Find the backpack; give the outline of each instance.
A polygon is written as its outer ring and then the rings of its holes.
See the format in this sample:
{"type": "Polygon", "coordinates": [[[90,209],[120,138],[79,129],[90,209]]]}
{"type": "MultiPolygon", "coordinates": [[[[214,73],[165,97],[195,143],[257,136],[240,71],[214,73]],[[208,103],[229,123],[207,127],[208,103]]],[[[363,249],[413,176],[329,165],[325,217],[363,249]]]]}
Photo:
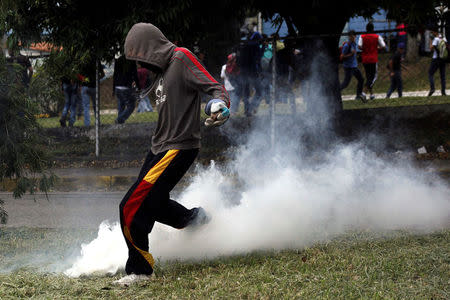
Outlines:
{"type": "Polygon", "coordinates": [[[448,57],[449,47],[444,39],[441,39],[438,45],[438,52],[439,58],[440,58],[445,61],[448,61],[448,57]]]}

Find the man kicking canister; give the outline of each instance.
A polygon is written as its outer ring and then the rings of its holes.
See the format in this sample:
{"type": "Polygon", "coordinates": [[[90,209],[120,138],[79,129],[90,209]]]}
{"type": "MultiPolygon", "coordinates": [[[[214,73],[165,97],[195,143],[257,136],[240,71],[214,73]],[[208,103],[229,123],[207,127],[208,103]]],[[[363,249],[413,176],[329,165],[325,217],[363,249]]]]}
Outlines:
{"type": "Polygon", "coordinates": [[[213,99],[208,102],[205,108],[205,113],[210,116],[205,122],[205,126],[219,126],[226,122],[230,114],[228,108],[230,104],[228,93],[222,85],[215,80],[188,49],[177,47],[167,39],[156,26],[146,23],[134,24],[128,33],[125,43],[125,54],[127,59],[137,61],[142,66],[149,69],[154,78],[149,94],[152,105],[158,112],[157,126],[152,139],[152,145],[137,180],[127,193],[120,204],[120,218],[122,231],[129,250],[125,270],[128,275],[114,282],[121,285],[128,285],[136,281],[148,279],[153,272],[154,260],[149,251],[148,235],[151,231],[155,221],[180,229],[190,226],[197,226],[209,222],[209,217],[201,207],[189,209],[170,199],[170,192],[192,164],[199,151],[200,143],[200,92],[211,95],[213,99]]]}

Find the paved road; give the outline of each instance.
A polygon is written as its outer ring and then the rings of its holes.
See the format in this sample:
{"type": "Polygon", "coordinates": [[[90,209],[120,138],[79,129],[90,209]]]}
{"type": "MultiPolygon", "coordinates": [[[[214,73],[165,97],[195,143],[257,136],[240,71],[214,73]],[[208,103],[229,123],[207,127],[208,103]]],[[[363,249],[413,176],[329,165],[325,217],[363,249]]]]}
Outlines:
{"type": "MultiPolygon", "coordinates": [[[[119,177],[128,178],[128,182],[133,182],[138,169],[134,168],[112,169],[82,168],[78,169],[63,169],[55,170],[58,176],[63,178],[67,176],[69,181],[78,187],[78,192],[50,192],[48,201],[45,194],[27,195],[19,199],[14,199],[9,192],[0,192],[0,199],[5,200],[5,207],[9,214],[9,219],[7,227],[21,227],[19,226],[42,228],[72,228],[77,227],[96,228],[103,220],[118,221],[118,207],[130,184],[118,185],[114,191],[95,188],[90,191],[82,192],[79,187],[87,182],[92,186],[100,186],[104,181],[104,177],[119,177]]],[[[433,161],[416,161],[416,166],[428,172],[437,172],[450,183],[450,161],[441,160],[433,161]]],[[[186,183],[183,179],[171,194],[176,198],[186,183]]]]}
{"type": "Polygon", "coordinates": [[[60,228],[71,227],[96,228],[103,220],[118,221],[118,206],[125,192],[71,192],[69,193],[50,193],[48,201],[45,195],[40,193],[34,196],[26,195],[23,198],[17,199],[12,198],[11,193],[0,193],[0,198],[5,201],[5,207],[9,215],[7,227],[19,227],[21,226],[43,228],[60,228]]]}

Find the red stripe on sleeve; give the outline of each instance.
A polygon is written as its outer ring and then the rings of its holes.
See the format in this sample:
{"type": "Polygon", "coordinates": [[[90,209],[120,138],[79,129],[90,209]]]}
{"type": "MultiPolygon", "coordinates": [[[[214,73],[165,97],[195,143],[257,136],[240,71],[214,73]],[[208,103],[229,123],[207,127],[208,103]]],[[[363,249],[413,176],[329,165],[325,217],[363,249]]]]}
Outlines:
{"type": "Polygon", "coordinates": [[[184,53],[195,65],[208,79],[214,83],[218,83],[209,73],[198,60],[194,57],[190,51],[185,48],[179,47],[178,47],[174,49],[176,50],[174,51],[180,51],[184,53]]]}

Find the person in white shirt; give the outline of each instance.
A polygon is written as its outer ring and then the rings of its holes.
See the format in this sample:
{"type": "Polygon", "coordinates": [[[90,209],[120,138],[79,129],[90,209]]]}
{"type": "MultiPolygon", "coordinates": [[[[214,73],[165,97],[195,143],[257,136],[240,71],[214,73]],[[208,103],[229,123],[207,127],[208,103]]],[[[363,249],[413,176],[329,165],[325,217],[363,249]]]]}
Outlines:
{"type": "Polygon", "coordinates": [[[230,111],[234,113],[238,112],[239,104],[239,98],[236,92],[235,88],[231,82],[229,76],[230,76],[227,72],[227,64],[229,65],[235,60],[235,54],[233,53],[227,56],[228,60],[227,63],[222,66],[221,71],[221,75],[220,75],[224,82],[225,89],[226,89],[229,95],[231,103],[230,106],[230,111]]]}
{"type": "Polygon", "coordinates": [[[438,34],[437,28],[433,28],[431,31],[432,36],[434,37],[430,43],[430,49],[433,53],[433,54],[429,69],[428,74],[430,85],[430,90],[427,96],[432,96],[435,91],[434,76],[435,72],[439,69],[440,76],[441,82],[441,93],[444,97],[446,95],[445,86],[445,70],[446,64],[444,60],[439,57],[439,52],[438,48],[439,44],[443,38],[438,34]]]}

